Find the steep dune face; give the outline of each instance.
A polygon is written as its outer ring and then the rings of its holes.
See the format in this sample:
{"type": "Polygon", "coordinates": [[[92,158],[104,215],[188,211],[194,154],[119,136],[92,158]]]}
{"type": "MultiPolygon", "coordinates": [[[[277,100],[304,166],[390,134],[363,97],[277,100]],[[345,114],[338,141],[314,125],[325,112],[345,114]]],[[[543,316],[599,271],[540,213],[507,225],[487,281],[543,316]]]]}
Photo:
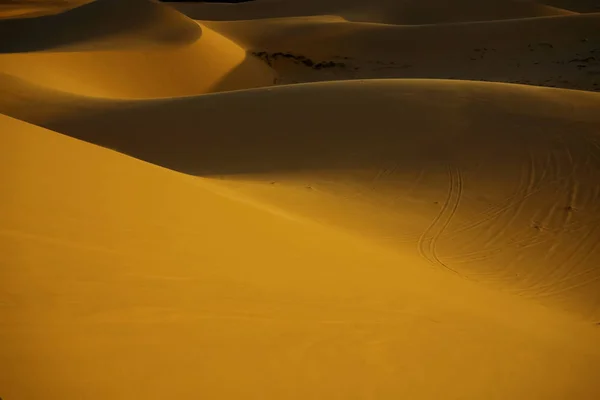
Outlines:
{"type": "Polygon", "coordinates": [[[442,81],[405,81],[383,80],[298,85],[189,98],[130,102],[83,99],[19,85],[4,93],[1,112],[174,169],[191,174],[257,182],[230,184],[251,197],[285,211],[349,231],[404,254],[413,254],[436,266],[470,278],[527,295],[593,320],[600,317],[598,257],[600,205],[599,94],[511,85],[442,81]],[[200,129],[194,121],[202,121],[201,126],[219,126],[219,135],[200,129]],[[41,106],[35,110],[27,106],[34,101],[41,106]]]}
{"type": "Polygon", "coordinates": [[[291,0],[258,0],[233,6],[226,4],[208,4],[168,3],[180,11],[194,19],[207,20],[237,20],[330,14],[340,16],[352,21],[411,25],[481,21],[573,14],[571,11],[530,1],[516,0],[489,0],[484,2],[475,0],[454,0],[450,1],[438,0],[375,0],[367,2],[358,0],[331,1],[309,0],[305,1],[291,0]]]}
{"type": "Polygon", "coordinates": [[[129,98],[180,96],[271,85],[274,77],[270,67],[251,56],[231,41],[166,6],[145,0],[129,2],[103,0],[87,4],[58,15],[0,21],[0,33],[9,37],[23,37],[23,40],[2,42],[4,54],[0,54],[0,72],[7,73],[41,84],[84,95],[129,98]],[[49,36],[48,32],[59,32],[49,36]]]}
{"type": "Polygon", "coordinates": [[[111,399],[149,398],[249,398],[327,399],[357,395],[387,399],[480,399],[559,400],[570,396],[592,400],[600,395],[596,377],[598,331],[518,299],[490,292],[457,278],[423,269],[418,259],[386,253],[363,242],[309,222],[301,222],[225,195],[219,185],[176,173],[0,115],[0,168],[11,173],[3,183],[8,189],[0,199],[0,258],[2,265],[0,285],[0,361],[2,395],[10,398],[111,399]],[[435,377],[436,385],[423,377],[435,377]]]}
{"type": "Polygon", "coordinates": [[[395,26],[345,22],[338,17],[289,18],[231,22],[211,22],[207,25],[261,57],[277,71],[280,83],[371,78],[442,78],[495,81],[600,91],[600,15],[592,14],[560,17],[447,25],[413,26],[395,26]],[[306,65],[306,59],[311,60],[311,65],[306,65]]]}

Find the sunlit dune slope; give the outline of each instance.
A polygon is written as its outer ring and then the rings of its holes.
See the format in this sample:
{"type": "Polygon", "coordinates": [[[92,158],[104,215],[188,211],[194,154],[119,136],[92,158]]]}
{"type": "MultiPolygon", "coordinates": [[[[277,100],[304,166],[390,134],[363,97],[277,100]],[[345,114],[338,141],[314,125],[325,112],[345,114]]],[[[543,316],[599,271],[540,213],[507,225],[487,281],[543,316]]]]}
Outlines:
{"type": "Polygon", "coordinates": [[[38,398],[83,399],[246,398],[321,399],[361,397],[384,399],[485,399],[561,400],[568,397],[593,400],[600,396],[597,376],[599,331],[516,298],[488,291],[457,278],[427,270],[411,255],[397,256],[313,223],[301,222],[225,195],[220,185],[163,169],[2,116],[0,120],[0,162],[5,190],[0,199],[0,275],[0,385],[4,397],[29,400],[38,398]]]}
{"type": "Polygon", "coordinates": [[[531,1],[513,0],[489,0],[485,1],[473,0],[375,0],[368,1],[355,0],[258,0],[233,5],[229,4],[167,3],[194,19],[209,20],[238,20],[328,14],[340,16],[352,21],[415,25],[416,24],[433,24],[472,21],[483,21],[556,15],[566,15],[574,12],[531,1]]]}
{"type": "Polygon", "coordinates": [[[0,72],[9,73],[41,84],[84,95],[132,98],[180,96],[269,85],[273,83],[273,73],[269,66],[246,54],[245,50],[218,34],[166,6],[145,0],[127,1],[101,0],[55,15],[22,19],[0,20],[0,36],[16,37],[20,40],[3,41],[0,47],[0,72]]]}
{"type": "Polygon", "coordinates": [[[230,38],[243,47],[259,55],[277,71],[280,83],[369,78],[428,78],[485,80],[600,91],[600,13],[559,17],[447,25],[409,26],[396,26],[346,22],[338,17],[327,16],[226,22],[207,22],[209,27],[230,38]]]}
{"type": "Polygon", "coordinates": [[[228,184],[271,206],[351,232],[404,254],[414,254],[432,265],[529,296],[593,320],[600,318],[600,269],[598,265],[600,253],[600,95],[594,93],[502,84],[425,80],[374,80],[295,85],[177,99],[114,102],[80,98],[5,80],[0,106],[1,112],[189,174],[234,179],[228,184]],[[257,181],[236,184],[234,180],[257,181]]]}

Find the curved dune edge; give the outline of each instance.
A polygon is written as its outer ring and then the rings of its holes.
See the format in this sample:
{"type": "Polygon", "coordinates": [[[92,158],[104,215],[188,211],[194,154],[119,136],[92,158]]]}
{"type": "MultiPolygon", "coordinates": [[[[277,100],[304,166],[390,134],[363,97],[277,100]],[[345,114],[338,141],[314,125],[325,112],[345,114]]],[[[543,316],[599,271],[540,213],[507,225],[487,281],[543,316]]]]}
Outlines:
{"type": "Polygon", "coordinates": [[[387,252],[321,226],[282,217],[224,195],[218,185],[167,170],[0,115],[1,167],[11,171],[8,195],[0,197],[1,241],[3,273],[0,307],[3,317],[0,356],[11,368],[0,376],[0,386],[10,398],[46,397],[67,399],[130,398],[131,393],[153,399],[167,396],[231,398],[243,392],[245,398],[330,398],[335,394],[346,398],[358,392],[390,400],[405,395],[415,399],[468,398],[558,399],[567,396],[594,400],[600,393],[593,367],[599,363],[598,330],[583,326],[562,315],[419,266],[420,260],[387,252]],[[512,378],[500,386],[489,384],[505,374],[512,378]],[[421,377],[435,375],[436,386],[421,377]]]}
{"type": "Polygon", "coordinates": [[[201,39],[190,45],[142,51],[131,50],[127,51],[47,52],[0,55],[0,71],[35,83],[80,95],[111,98],[142,98],[182,96],[247,88],[268,86],[273,84],[274,74],[268,66],[255,58],[247,56],[244,50],[229,40],[203,26],[201,39]]]}
{"type": "Polygon", "coordinates": [[[323,14],[337,15],[352,21],[412,25],[449,23],[473,21],[487,21],[507,19],[526,18],[555,15],[570,15],[576,12],[531,1],[495,0],[483,2],[475,0],[455,0],[451,2],[440,0],[424,2],[417,0],[375,0],[367,2],[356,0],[332,0],[325,2],[317,0],[311,0],[299,2],[292,0],[258,1],[237,4],[233,7],[227,4],[219,4],[167,3],[193,19],[206,20],[243,20],[285,17],[308,16],[323,14]]]}
{"type": "Polygon", "coordinates": [[[496,287],[508,289],[594,321],[600,317],[600,304],[597,298],[600,282],[596,261],[600,256],[600,188],[599,95],[585,92],[490,83],[420,80],[375,80],[294,85],[192,97],[138,101],[108,101],[73,97],[14,83],[14,87],[2,96],[1,112],[189,174],[235,179],[226,185],[275,208],[348,231],[403,254],[412,254],[433,265],[496,287]],[[198,128],[218,125],[219,135],[198,128]],[[27,106],[33,101],[45,106],[34,109],[27,106]]]}
{"type": "Polygon", "coordinates": [[[0,73],[9,74],[38,84],[81,95],[112,98],[137,98],[182,96],[272,85],[275,77],[271,68],[254,57],[247,55],[244,49],[210,29],[202,26],[168,7],[145,0],[138,0],[125,4],[112,0],[101,0],[56,15],[11,21],[0,21],[0,33],[6,30],[14,36],[24,35],[23,40],[11,43],[21,47],[0,55],[0,73]],[[48,35],[47,31],[60,31],[61,35],[48,35]],[[29,52],[27,46],[44,50],[29,52]],[[111,24],[104,24],[103,18],[112,20],[111,24]],[[41,41],[48,36],[48,44],[41,41]],[[68,27],[58,29],[63,23],[68,27]]]}
{"type": "Polygon", "coordinates": [[[79,48],[84,47],[101,48],[103,43],[110,43],[111,48],[127,45],[147,45],[192,43],[200,36],[200,30],[194,21],[173,9],[161,3],[148,0],[97,0],[84,4],[80,4],[59,13],[28,18],[0,20],[0,35],[7,37],[18,37],[19,41],[5,41],[0,46],[0,52],[24,52],[46,50],[57,48],[79,48]]]}

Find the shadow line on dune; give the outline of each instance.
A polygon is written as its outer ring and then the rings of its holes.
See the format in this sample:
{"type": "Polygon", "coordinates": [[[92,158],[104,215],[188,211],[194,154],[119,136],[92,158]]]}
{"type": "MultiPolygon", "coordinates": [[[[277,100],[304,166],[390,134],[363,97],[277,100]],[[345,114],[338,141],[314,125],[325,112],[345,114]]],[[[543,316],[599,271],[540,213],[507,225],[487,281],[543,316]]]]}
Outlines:
{"type": "Polygon", "coordinates": [[[353,169],[379,165],[408,166],[412,169],[458,162],[457,154],[477,154],[482,151],[504,152],[508,156],[524,149],[528,142],[535,144],[554,141],[552,136],[579,130],[582,135],[598,134],[593,125],[566,119],[559,114],[572,113],[571,108],[556,105],[552,99],[559,95],[579,97],[597,96],[591,93],[563,92],[557,89],[526,89],[515,85],[446,81],[393,82],[373,80],[364,82],[336,82],[287,86],[177,98],[125,101],[105,100],[45,92],[20,90],[18,94],[2,93],[5,101],[0,103],[0,112],[76,138],[109,148],[166,168],[197,176],[209,176],[317,170],[353,169]],[[533,104],[548,98],[547,107],[522,110],[514,97],[533,104]],[[501,118],[504,124],[490,124],[501,118]],[[33,111],[29,104],[38,104],[33,111]]]}
{"type": "Polygon", "coordinates": [[[218,93],[236,90],[240,90],[240,88],[251,89],[262,87],[266,87],[276,83],[277,77],[276,71],[268,65],[265,73],[264,69],[265,65],[255,56],[246,52],[244,59],[234,67],[210,88],[210,93],[218,93]],[[266,75],[267,79],[270,72],[273,75],[271,81],[267,83],[266,79],[257,79],[262,75],[266,75]],[[253,75],[256,79],[249,78],[253,75]]]}
{"type": "MultiPolygon", "coordinates": [[[[0,88],[0,112],[13,117],[183,173],[211,178],[265,174],[268,180],[286,179],[285,174],[310,173],[306,179],[328,179],[357,186],[358,190],[376,192],[375,185],[385,190],[378,194],[393,197],[422,173],[438,176],[433,190],[447,194],[442,210],[448,210],[438,234],[430,240],[423,236],[423,254],[438,257],[434,245],[455,215],[460,200],[479,193],[482,198],[468,204],[487,203],[482,223],[500,216],[507,207],[521,207],[503,194],[496,193],[497,188],[512,188],[517,181],[516,197],[535,194],[542,183],[548,186],[551,196],[577,191],[588,218],[597,218],[598,176],[600,169],[600,118],[597,113],[600,98],[598,94],[564,90],[489,83],[420,80],[416,81],[382,80],[294,85],[187,97],[129,101],[89,98],[15,84],[12,90],[2,90],[12,84],[4,79],[0,88]]],[[[598,272],[587,267],[574,273],[566,270],[558,288],[540,286],[551,295],[569,292],[581,306],[592,299],[596,308],[598,272]],[[574,286],[566,288],[569,278],[585,277],[574,286]]],[[[582,220],[577,226],[590,248],[587,254],[594,255],[596,243],[588,239],[597,233],[597,221],[582,220]]],[[[521,230],[529,232],[521,244],[544,234],[542,224],[531,226],[526,218],[519,218],[521,230]]],[[[565,238],[578,231],[558,221],[565,238]]],[[[533,270],[532,277],[544,284],[545,271],[533,270]]],[[[463,228],[482,231],[479,220],[463,228]]],[[[398,233],[396,225],[375,231],[398,233]]],[[[503,277],[503,267],[485,274],[503,277]]],[[[509,235],[505,235],[506,246],[518,246],[509,235]]],[[[537,205],[530,215],[536,221],[537,205]]],[[[390,212],[384,218],[394,221],[390,212]]],[[[476,256],[481,250],[474,245],[476,256]]]]}
{"type": "MultiPolygon", "coordinates": [[[[147,1],[134,0],[136,4],[128,4],[124,5],[114,0],[104,0],[85,4],[59,13],[28,18],[0,19],[0,37],[10,39],[0,42],[0,53],[18,53],[49,50],[58,51],[69,51],[68,46],[77,46],[77,50],[81,50],[82,44],[85,49],[85,43],[100,39],[105,40],[109,37],[141,29],[155,30],[154,40],[159,44],[161,40],[168,41],[176,41],[183,44],[191,43],[199,39],[202,33],[201,28],[198,24],[179,14],[165,6],[147,1]],[[162,21],[165,13],[171,14],[165,17],[174,19],[180,16],[180,20],[162,21]],[[110,16],[110,23],[104,17],[110,16]]],[[[101,43],[92,43],[90,49],[98,49],[101,43]]]]}

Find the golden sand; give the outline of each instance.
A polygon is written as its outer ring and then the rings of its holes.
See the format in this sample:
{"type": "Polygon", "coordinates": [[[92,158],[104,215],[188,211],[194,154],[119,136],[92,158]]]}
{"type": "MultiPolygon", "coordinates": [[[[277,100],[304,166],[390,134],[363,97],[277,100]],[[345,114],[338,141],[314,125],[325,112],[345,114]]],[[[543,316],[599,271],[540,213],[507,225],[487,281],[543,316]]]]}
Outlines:
{"type": "Polygon", "coordinates": [[[600,396],[600,18],[585,0],[547,2],[444,0],[417,1],[265,0],[238,4],[159,3],[148,0],[76,2],[19,0],[0,4],[0,47],[0,352],[0,398],[10,399],[435,399],[597,400],[600,396]]]}

